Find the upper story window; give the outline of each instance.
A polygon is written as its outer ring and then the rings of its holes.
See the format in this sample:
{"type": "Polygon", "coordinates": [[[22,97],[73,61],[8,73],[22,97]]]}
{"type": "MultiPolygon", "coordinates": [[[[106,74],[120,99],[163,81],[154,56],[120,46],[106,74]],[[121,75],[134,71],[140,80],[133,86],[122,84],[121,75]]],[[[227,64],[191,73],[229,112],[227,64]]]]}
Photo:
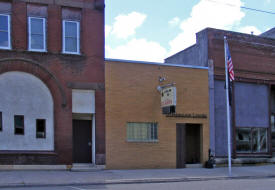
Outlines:
{"type": "Polygon", "coordinates": [[[46,20],[45,18],[33,17],[28,17],[29,31],[29,50],[34,51],[46,51],[46,29],[45,24],[46,20]]]}
{"type": "Polygon", "coordinates": [[[73,21],[63,20],[63,53],[76,54],[80,54],[80,40],[79,25],[79,21],[73,21]]]}
{"type": "Polygon", "coordinates": [[[11,49],[10,36],[10,15],[0,14],[0,48],[3,49],[11,49]]]}

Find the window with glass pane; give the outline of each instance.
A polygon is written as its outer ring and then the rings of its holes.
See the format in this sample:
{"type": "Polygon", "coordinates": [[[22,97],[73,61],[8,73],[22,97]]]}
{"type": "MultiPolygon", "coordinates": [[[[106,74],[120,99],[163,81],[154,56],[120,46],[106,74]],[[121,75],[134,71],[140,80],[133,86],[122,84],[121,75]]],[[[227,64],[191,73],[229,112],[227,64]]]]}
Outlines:
{"type": "Polygon", "coordinates": [[[237,128],[236,131],[236,149],[238,153],[257,153],[268,152],[267,143],[267,129],[265,128],[237,128]]]}
{"type": "Polygon", "coordinates": [[[271,128],[272,132],[275,132],[275,116],[273,113],[271,116],[271,128]]]}
{"type": "Polygon", "coordinates": [[[141,142],[156,142],[158,139],[158,132],[157,123],[153,123],[141,122],[140,123],[134,122],[128,122],[127,125],[127,139],[128,141],[141,142]]]}
{"type": "Polygon", "coordinates": [[[39,18],[29,17],[29,49],[33,51],[44,51],[46,50],[45,29],[45,18],[39,18]]]}
{"type": "Polygon", "coordinates": [[[0,131],[2,131],[2,112],[0,112],[0,131]]]}
{"type": "Polygon", "coordinates": [[[14,122],[15,134],[20,135],[24,135],[24,116],[22,115],[15,115],[14,118],[14,122]]]}
{"type": "Polygon", "coordinates": [[[65,53],[69,53],[78,54],[79,52],[79,22],[73,21],[63,21],[63,52],[65,53]]]}
{"type": "Polygon", "coordinates": [[[0,48],[5,49],[10,49],[10,23],[9,19],[10,21],[10,16],[8,15],[4,15],[0,14],[0,48]]]}
{"type": "Polygon", "coordinates": [[[237,128],[236,131],[236,146],[237,152],[250,152],[251,150],[251,128],[237,128]]]}
{"type": "Polygon", "coordinates": [[[37,119],[36,122],[36,138],[46,138],[46,120],[44,119],[37,119]]]}
{"type": "Polygon", "coordinates": [[[264,128],[255,128],[253,129],[252,130],[252,151],[255,152],[267,152],[267,130],[264,128]]]}

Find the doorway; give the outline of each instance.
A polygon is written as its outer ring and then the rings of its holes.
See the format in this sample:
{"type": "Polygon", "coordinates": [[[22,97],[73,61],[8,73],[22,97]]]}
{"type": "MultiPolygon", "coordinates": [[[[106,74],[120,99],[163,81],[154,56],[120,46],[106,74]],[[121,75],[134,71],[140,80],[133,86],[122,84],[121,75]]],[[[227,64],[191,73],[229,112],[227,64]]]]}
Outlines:
{"type": "Polygon", "coordinates": [[[176,139],[177,143],[176,147],[177,151],[177,156],[176,164],[177,168],[183,168],[188,164],[195,164],[200,163],[201,140],[201,125],[199,124],[177,124],[176,129],[176,139]]]}
{"type": "Polygon", "coordinates": [[[73,162],[76,163],[92,163],[92,120],[78,120],[74,119],[73,122],[73,162]]]}

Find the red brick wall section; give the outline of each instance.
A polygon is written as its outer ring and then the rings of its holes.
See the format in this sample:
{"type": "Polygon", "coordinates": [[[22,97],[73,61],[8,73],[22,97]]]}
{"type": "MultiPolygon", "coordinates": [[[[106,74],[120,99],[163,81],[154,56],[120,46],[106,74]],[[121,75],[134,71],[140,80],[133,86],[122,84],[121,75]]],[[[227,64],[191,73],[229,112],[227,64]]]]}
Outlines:
{"type": "Polygon", "coordinates": [[[12,47],[15,49],[21,49],[23,50],[27,48],[27,8],[26,3],[19,1],[13,1],[12,6],[12,14],[11,18],[12,28],[11,26],[12,34],[12,47]]]}
{"type": "Polygon", "coordinates": [[[210,29],[208,30],[209,54],[209,59],[212,59],[214,61],[215,71],[215,76],[224,76],[224,44],[223,37],[227,35],[229,47],[234,67],[234,71],[236,80],[242,80],[253,79],[261,81],[271,81],[275,82],[275,65],[271,63],[273,63],[275,59],[275,40],[252,35],[238,33],[234,32],[220,30],[210,29]]]}
{"type": "Polygon", "coordinates": [[[50,52],[57,53],[61,52],[62,46],[62,31],[60,30],[60,26],[62,26],[61,13],[61,7],[59,6],[50,5],[48,6],[48,10],[47,33],[48,51],[50,52]]]}
{"type": "MultiPolygon", "coordinates": [[[[80,9],[82,12],[82,32],[81,41],[82,55],[65,55],[61,53],[62,41],[62,32],[61,5],[53,4],[48,4],[47,39],[48,52],[44,53],[34,52],[27,51],[27,28],[26,3],[22,1],[18,0],[12,2],[12,36],[13,44],[12,51],[0,49],[0,74],[9,71],[20,71],[27,72],[36,76],[46,83],[52,93],[54,100],[55,154],[50,155],[55,158],[48,161],[42,160],[37,157],[32,164],[71,164],[72,162],[72,96],[72,89],[67,86],[68,83],[97,83],[104,84],[104,12],[93,9],[93,0],[88,0],[82,1],[88,5],[84,8],[80,9]],[[25,61],[17,61],[3,62],[2,60],[7,58],[17,58],[30,60],[41,65],[45,70],[41,69],[25,61]],[[63,108],[62,103],[63,99],[57,85],[51,78],[55,77],[59,82],[65,94],[67,101],[67,105],[63,108]],[[53,75],[46,74],[45,69],[53,75]]],[[[97,163],[101,164],[105,163],[105,90],[97,90],[95,95],[96,101],[96,153],[97,163]]],[[[4,155],[0,153],[0,165],[2,157],[6,161],[10,159],[10,163],[23,164],[30,162],[25,159],[19,159],[20,155],[10,156],[4,155]]],[[[75,0],[77,6],[79,1],[75,0]]]]}

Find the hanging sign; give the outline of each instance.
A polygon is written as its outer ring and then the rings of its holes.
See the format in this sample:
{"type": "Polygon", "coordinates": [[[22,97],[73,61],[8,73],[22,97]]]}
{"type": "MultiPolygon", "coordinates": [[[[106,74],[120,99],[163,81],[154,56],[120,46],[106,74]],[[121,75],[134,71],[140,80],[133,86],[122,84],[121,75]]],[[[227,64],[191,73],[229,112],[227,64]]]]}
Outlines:
{"type": "Polygon", "coordinates": [[[169,86],[171,87],[166,87],[161,90],[161,107],[163,108],[165,107],[176,106],[176,87],[174,86],[169,86]]]}

